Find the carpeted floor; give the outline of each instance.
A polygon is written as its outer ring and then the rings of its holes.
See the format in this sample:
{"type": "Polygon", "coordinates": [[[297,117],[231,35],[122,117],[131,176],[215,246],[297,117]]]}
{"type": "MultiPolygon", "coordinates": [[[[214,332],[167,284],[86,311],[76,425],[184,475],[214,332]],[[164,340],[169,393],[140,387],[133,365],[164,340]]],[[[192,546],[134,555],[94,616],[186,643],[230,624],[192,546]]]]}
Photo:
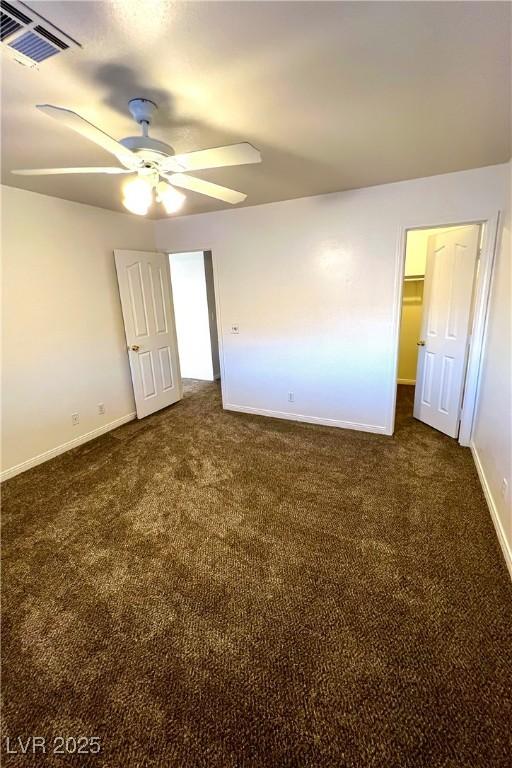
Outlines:
{"type": "Polygon", "coordinates": [[[2,742],[3,765],[129,768],[488,768],[509,766],[512,686],[512,589],[469,451],[412,418],[412,389],[400,388],[397,430],[393,438],[223,412],[216,385],[190,382],[183,402],[140,422],[134,422],[3,484],[3,716],[11,750],[18,737],[45,736],[48,753],[31,758],[7,754],[2,742]],[[51,755],[58,737],[100,736],[100,755],[51,755]]]}

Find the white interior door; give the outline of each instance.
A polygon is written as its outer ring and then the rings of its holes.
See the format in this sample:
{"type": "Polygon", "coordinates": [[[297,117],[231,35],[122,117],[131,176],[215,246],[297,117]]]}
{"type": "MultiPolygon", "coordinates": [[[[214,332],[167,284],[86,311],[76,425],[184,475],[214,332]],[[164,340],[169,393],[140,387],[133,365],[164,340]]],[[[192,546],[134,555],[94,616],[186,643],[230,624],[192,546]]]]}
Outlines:
{"type": "Polygon", "coordinates": [[[458,437],[469,338],[473,288],[479,242],[479,226],[472,225],[452,230],[429,238],[424,289],[424,303],[413,416],[452,437],[458,437]]]}
{"type": "Polygon", "coordinates": [[[137,413],[137,417],[142,418],[183,398],[173,308],[168,256],[160,253],[114,250],[115,260],[137,413]]]}

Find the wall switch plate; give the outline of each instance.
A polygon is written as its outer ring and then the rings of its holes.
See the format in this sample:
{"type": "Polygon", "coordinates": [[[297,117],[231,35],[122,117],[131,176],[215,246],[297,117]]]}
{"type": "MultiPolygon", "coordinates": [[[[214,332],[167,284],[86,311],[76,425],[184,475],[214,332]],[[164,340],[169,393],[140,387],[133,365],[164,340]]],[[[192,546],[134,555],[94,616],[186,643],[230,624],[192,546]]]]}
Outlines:
{"type": "Polygon", "coordinates": [[[501,486],[501,494],[504,499],[507,499],[508,491],[508,482],[506,478],[503,478],[501,486]]]}
{"type": "Polygon", "coordinates": [[[293,403],[295,398],[294,397],[294,393],[292,392],[288,392],[288,402],[293,403]]]}
{"type": "Polygon", "coordinates": [[[78,425],[80,420],[79,413],[73,413],[71,416],[72,421],[72,425],[74,426],[78,425]]]}
{"type": "Polygon", "coordinates": [[[238,324],[232,324],[231,329],[231,333],[234,334],[239,334],[240,330],[240,328],[238,324]]]}
{"type": "Polygon", "coordinates": [[[99,403],[98,406],[98,414],[100,415],[104,415],[105,413],[105,406],[103,403],[99,403]]]}

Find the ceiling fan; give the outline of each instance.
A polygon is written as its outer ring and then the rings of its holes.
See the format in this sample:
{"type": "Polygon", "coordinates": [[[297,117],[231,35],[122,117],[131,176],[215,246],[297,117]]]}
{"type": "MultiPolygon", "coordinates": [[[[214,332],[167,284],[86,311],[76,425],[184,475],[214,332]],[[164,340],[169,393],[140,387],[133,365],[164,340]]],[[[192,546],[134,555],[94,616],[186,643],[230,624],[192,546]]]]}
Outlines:
{"type": "Polygon", "coordinates": [[[117,141],[73,111],[50,105],[36,105],[39,110],[113,154],[123,166],[106,167],[60,168],[15,170],[11,172],[20,175],[89,174],[138,174],[123,185],[123,205],[138,216],[147,214],[155,193],[157,201],[162,203],[167,213],[175,213],[181,208],[186,198],[177,188],[187,189],[234,205],[245,200],[246,194],[188,175],[189,171],[262,162],[260,152],[247,142],[179,154],[168,144],[149,137],[148,131],[156,104],[149,99],[137,98],[129,101],[128,106],[131,114],[142,130],[142,135],[128,137],[117,141]]]}

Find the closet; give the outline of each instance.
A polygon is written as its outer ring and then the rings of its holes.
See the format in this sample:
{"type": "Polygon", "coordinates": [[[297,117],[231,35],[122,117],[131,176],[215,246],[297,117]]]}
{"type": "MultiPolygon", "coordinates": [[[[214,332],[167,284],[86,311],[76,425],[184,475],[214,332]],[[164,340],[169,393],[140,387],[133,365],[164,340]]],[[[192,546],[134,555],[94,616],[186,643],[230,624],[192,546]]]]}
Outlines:
{"type": "Polygon", "coordinates": [[[400,335],[399,350],[398,383],[415,385],[418,351],[417,343],[420,337],[421,322],[423,307],[423,295],[424,275],[406,275],[404,281],[400,335]]]}

